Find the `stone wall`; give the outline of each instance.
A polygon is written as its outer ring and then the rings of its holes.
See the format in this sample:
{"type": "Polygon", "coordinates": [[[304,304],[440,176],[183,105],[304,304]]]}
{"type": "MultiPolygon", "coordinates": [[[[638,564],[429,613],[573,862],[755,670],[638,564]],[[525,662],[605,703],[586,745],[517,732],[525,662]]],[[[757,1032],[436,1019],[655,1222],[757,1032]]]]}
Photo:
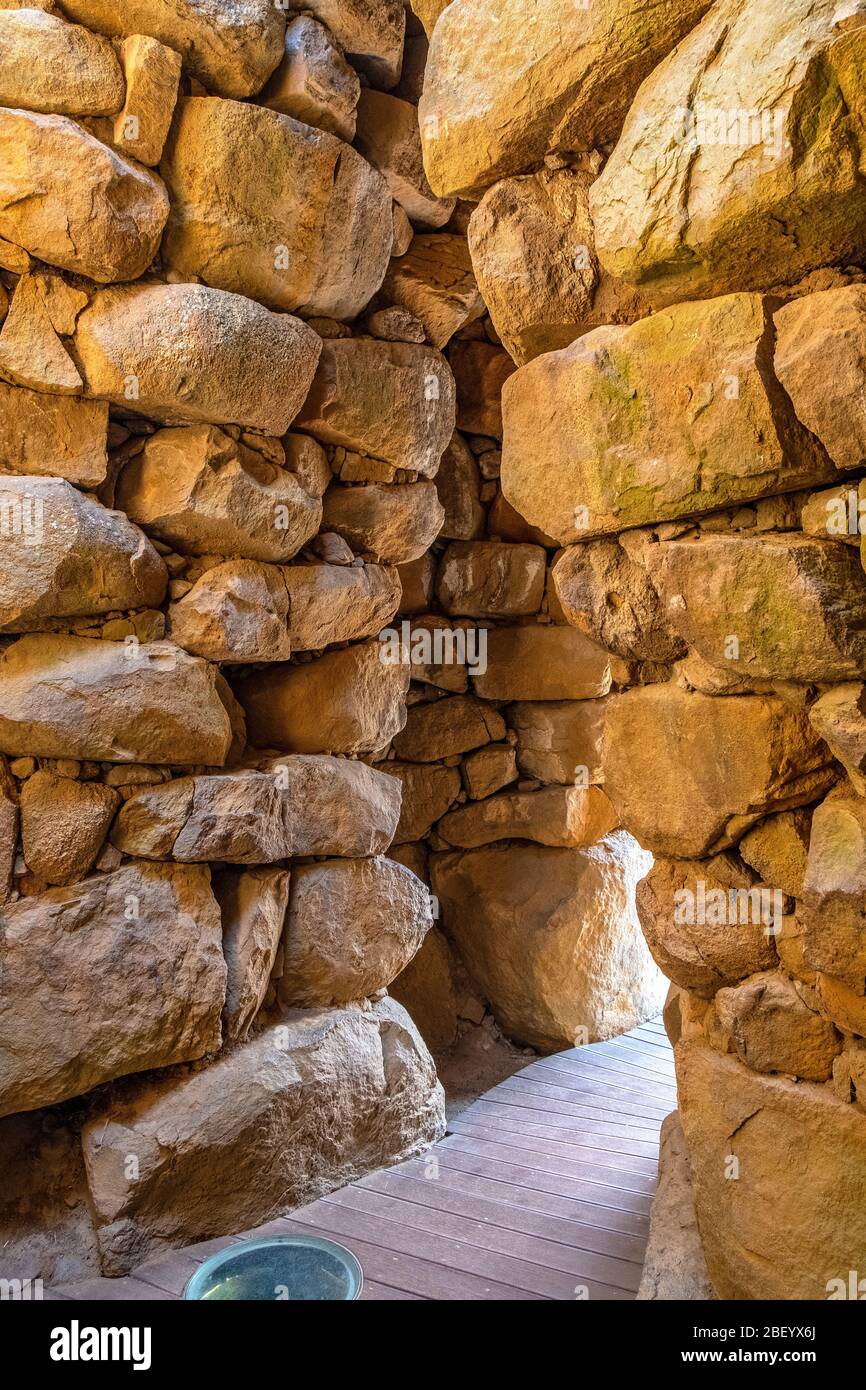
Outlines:
{"type": "Polygon", "coordinates": [[[866,596],[860,521],[866,469],[862,407],[866,353],[864,181],[866,4],[800,0],[781,6],[746,0],[654,6],[649,34],[646,7],[624,0],[571,7],[454,0],[435,25],[420,115],[427,173],[434,193],[479,199],[467,229],[474,270],[498,334],[520,368],[504,382],[501,484],[506,503],[564,547],[553,567],[555,601],[569,622],[631,669],[633,683],[604,700],[603,786],[620,824],[656,861],[637,889],[641,924],[654,957],[675,987],[667,1010],[705,1253],[716,1292],[724,1298],[844,1298],[866,1249],[866,959],[863,946],[866,804],[866,596]]]}
{"type": "Polygon", "coordinates": [[[396,2],[287,6],[269,1],[0,3],[0,1230],[4,1276],[70,1279],[90,1269],[119,1274],[164,1247],[250,1227],[377,1167],[415,1153],[443,1133],[443,1097],[431,1057],[480,1024],[528,1050],[551,1051],[621,1031],[660,1009],[664,985],[637,925],[635,888],[651,859],[625,831],[600,785],[602,700],[636,680],[636,668],[570,625],[550,578],[560,542],[522,519],[501,491],[502,385],[514,369],[472,271],[468,202],[434,192],[424,173],[418,111],[428,45],[421,21],[396,2]]]}

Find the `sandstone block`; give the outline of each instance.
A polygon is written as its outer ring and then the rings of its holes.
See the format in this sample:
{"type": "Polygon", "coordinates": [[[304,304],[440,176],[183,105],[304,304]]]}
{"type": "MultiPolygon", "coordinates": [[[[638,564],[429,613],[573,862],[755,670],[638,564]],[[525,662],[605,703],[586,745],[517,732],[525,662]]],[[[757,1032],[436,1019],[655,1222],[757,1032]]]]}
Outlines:
{"type": "Polygon", "coordinates": [[[803,953],[808,966],[832,976],[860,996],[866,993],[866,898],[866,800],[842,793],[830,796],[814,810],[803,890],[803,953]]]}
{"type": "Polygon", "coordinates": [[[0,10],[0,106],[73,116],[108,115],[117,111],[124,101],[124,77],[111,44],[101,37],[80,26],[66,23],[59,15],[26,6],[0,10]]]}
{"type": "Polygon", "coordinates": [[[553,626],[530,626],[489,630],[487,641],[487,671],[474,677],[476,693],[483,698],[513,701],[538,700],[583,700],[606,695],[610,689],[611,674],[608,654],[576,629],[553,626]]]}
{"type": "Polygon", "coordinates": [[[74,344],[89,393],[168,424],[196,423],[236,424],[277,437],[285,433],[303,402],[315,372],[320,349],[320,338],[302,322],[286,314],[274,314],[247,298],[197,284],[144,284],[124,289],[109,289],[98,294],[79,320],[74,344]]]}
{"type": "Polygon", "coordinates": [[[474,457],[461,435],[455,432],[441,459],[435,482],[438,496],[445,513],[445,518],[439,533],[441,537],[459,540],[473,540],[484,534],[485,512],[480,500],[481,476],[474,457]]]}
{"type": "Polygon", "coordinates": [[[540,547],[525,545],[508,545],[493,541],[451,542],[444,552],[440,562],[436,590],[439,601],[446,613],[467,616],[522,616],[538,612],[543,597],[546,572],[546,552],[540,547]]]}
{"type": "Polygon", "coordinates": [[[365,75],[374,87],[387,89],[395,85],[400,76],[406,21],[405,10],[401,0],[385,0],[372,6],[364,0],[303,0],[292,0],[296,6],[312,13],[334,36],[354,66],[365,75]]]}
{"type": "Polygon", "coordinates": [[[866,685],[850,682],[835,687],[821,696],[810,709],[810,719],[815,729],[828,745],[834,757],[842,763],[856,792],[862,796],[866,795],[866,685]]]}
{"type": "Polygon", "coordinates": [[[816,737],[804,713],[773,696],[753,695],[719,698],[684,691],[673,685],[652,685],[627,691],[611,700],[606,715],[604,784],[624,826],[651,852],[690,859],[729,847],[763,815],[809,803],[831,784],[834,776],[823,744],[816,737]]]}
{"type": "Polygon", "coordinates": [[[740,856],[754,869],[765,884],[777,887],[786,895],[797,898],[802,896],[810,832],[811,816],[807,810],[785,812],[762,821],[745,835],[739,845],[740,856]]]}
{"type": "Polygon", "coordinates": [[[356,110],[361,88],[357,74],[348,63],[324,26],[306,14],[290,20],[286,30],[284,56],[259,97],[259,103],[285,115],[328,132],[349,143],[355,138],[356,110]]]}
{"type": "Polygon", "coordinates": [[[386,182],[354,149],[333,136],[261,105],[193,96],[180,101],[160,167],[172,204],[162,252],[168,265],[187,279],[195,277],[217,288],[254,298],[274,309],[350,319],[355,317],[378,289],[386,269],[392,246],[391,202],[386,182]],[[270,178],[262,179],[262,166],[269,168],[270,178]]]}
{"type": "Polygon", "coordinates": [[[457,424],[461,431],[502,439],[503,433],[502,393],[505,382],[515,372],[514,364],[507,352],[484,341],[467,339],[456,342],[451,347],[449,359],[455,379],[457,398],[457,424]]]}
{"type": "Polygon", "coordinates": [[[108,408],[107,403],[45,394],[0,382],[0,472],[31,476],[44,474],[64,478],[84,488],[95,488],[105,480],[108,465],[107,452],[108,408]]]}
{"type": "Polygon", "coordinates": [[[279,665],[248,676],[236,684],[236,693],[247,715],[250,742],[261,747],[275,747],[298,753],[341,753],[372,752],[386,745],[405,723],[404,697],[409,685],[409,666],[382,661],[382,644],[373,640],[331,653],[301,665],[279,665]]]}
{"type": "Polygon", "coordinates": [[[306,1008],[345,1003],[371,995],[390,984],[416,953],[433,921],[429,890],[408,868],[379,856],[373,859],[328,861],[295,867],[283,941],[284,963],[278,990],[284,1003],[306,1008]]]}
{"type": "Polygon", "coordinates": [[[327,528],[346,539],[355,550],[371,554],[388,565],[404,564],[425,554],[440,530],[444,513],[433,481],[397,484],[372,484],[353,487],[331,487],[323,502],[323,522],[327,528]]]}
{"type": "Polygon", "coordinates": [[[409,709],[403,730],[395,736],[393,746],[397,757],[411,762],[426,763],[453,756],[502,738],[506,730],[501,715],[493,708],[469,696],[456,695],[428,703],[414,705],[409,709]]]}
{"type": "Polygon", "coordinates": [[[518,773],[515,749],[509,745],[489,745],[473,752],[464,761],[462,767],[463,778],[469,794],[475,801],[489,796],[517,779],[518,773]]]}
{"type": "MultiPolygon", "coordinates": [[[[685,655],[686,645],[666,617],[656,592],[644,568],[614,539],[567,547],[551,570],[555,593],[567,621],[610,651],[625,659],[666,663],[685,655]]],[[[653,557],[657,547],[650,547],[653,557]]]]}
{"type": "Polygon", "coordinates": [[[617,827],[617,817],[610,802],[602,790],[596,787],[581,788],[549,787],[537,791],[505,793],[472,802],[449,813],[438,823],[437,832],[450,846],[471,849],[501,840],[530,840],[543,845],[558,847],[579,847],[597,843],[617,827]]]}
{"type": "Polygon", "coordinates": [[[574,849],[505,845],[431,857],[432,887],[442,906],[444,923],[480,993],[490,1001],[498,1023],[508,1035],[547,1053],[621,1032],[659,1011],[666,987],[644,944],[634,909],[634,885],[649,867],[649,858],[628,835],[617,832],[592,848],[574,849]]]}
{"type": "Polygon", "coordinates": [[[866,460],[866,426],[853,403],[862,375],[863,358],[866,353],[866,286],[855,284],[842,288],[830,289],[790,301],[774,314],[777,333],[774,369],[793,402],[798,419],[822,441],[837,468],[861,468],[866,460]]]}
{"type": "Polygon", "coordinates": [[[64,886],[84,877],[92,867],[103,845],[120,801],[119,794],[112,788],[98,783],[76,781],[42,769],[26,780],[21,789],[20,808],[23,856],[28,870],[46,884],[64,886]]]}
{"type": "Polygon", "coordinates": [[[595,785],[602,781],[602,744],[606,704],[603,699],[544,702],[521,702],[511,705],[506,713],[508,723],[517,735],[516,757],[519,768],[523,774],[551,783],[595,785]]]}
{"type": "Polygon", "coordinates": [[[17,755],[85,759],[122,763],[223,765],[232,743],[232,725],[216,669],[167,642],[111,642],[61,635],[40,634],[22,637],[7,648],[0,659],[0,750],[17,755]]]}
{"type": "Polygon", "coordinates": [[[129,863],[110,874],[100,874],[70,887],[58,888],[4,907],[4,991],[1,1003],[4,1062],[0,1090],[0,1114],[31,1110],[81,1094],[114,1077],[198,1058],[219,1048],[226,970],[220,946],[220,914],[210,889],[209,868],[129,863]]]}
{"type": "Polygon", "coordinates": [[[423,227],[440,227],[449,220],[455,205],[454,198],[438,198],[431,189],[424,172],[417,110],[414,105],[395,96],[368,88],[361,91],[357,115],[356,143],[362,154],[385,177],[393,199],[401,205],[412,222],[423,227]]]}
{"type": "Polygon", "coordinates": [[[0,235],[42,260],[104,283],[137,279],[149,266],[156,253],[170,209],[163,182],[150,171],[112,151],[69,117],[0,108],[0,235]],[[61,180],[56,177],[57,169],[64,171],[61,180]]]}
{"type": "Polygon", "coordinates": [[[289,600],[281,569],[251,560],[228,560],[205,572],[181,599],[171,604],[167,612],[170,639],[192,654],[212,661],[224,663],[285,661],[290,656],[292,647],[289,631],[289,600]]]}
{"type": "Polygon", "coordinates": [[[419,319],[430,343],[441,350],[459,329],[483,315],[485,307],[474,275],[466,238],[442,232],[434,234],[417,234],[405,254],[391,261],[381,288],[381,298],[408,311],[419,319]]]}
{"type": "Polygon", "coordinates": [[[458,993],[455,982],[453,957],[446,936],[434,925],[426,935],[420,949],[389,987],[389,994],[408,1011],[427,1045],[434,1053],[444,1051],[455,1041],[458,1025],[458,993]]]}
{"type": "Polygon", "coordinates": [[[833,1025],[808,1006],[794,982],[779,971],[766,971],[751,977],[736,987],[721,989],[715,997],[716,1018],[732,1049],[751,1070],[763,1073],[781,1072],[813,1081],[826,1081],[832,1075],[833,1061],[841,1049],[841,1039],[833,1025]]]}
{"type": "Polygon", "coordinates": [[[449,810],[460,790],[461,784],[460,773],[456,768],[415,763],[401,763],[389,761],[386,765],[388,775],[398,778],[402,794],[399,823],[393,839],[397,845],[425,839],[439,819],[449,810]]]}
{"type": "Polygon", "coordinates": [[[244,1040],[264,1001],[280,943],[289,894],[290,873],[287,869],[255,868],[242,870],[224,870],[213,875],[213,891],[220,908],[222,925],[222,948],[226,963],[227,977],[223,1022],[226,1042],[244,1040]]]}
{"type": "Polygon", "coordinates": [[[174,49],[146,35],[136,34],[123,40],[121,50],[126,88],[126,97],[122,108],[114,119],[110,142],[123,153],[147,166],[155,166],[160,162],[175,108],[181,74],[181,56],[174,49]]]}

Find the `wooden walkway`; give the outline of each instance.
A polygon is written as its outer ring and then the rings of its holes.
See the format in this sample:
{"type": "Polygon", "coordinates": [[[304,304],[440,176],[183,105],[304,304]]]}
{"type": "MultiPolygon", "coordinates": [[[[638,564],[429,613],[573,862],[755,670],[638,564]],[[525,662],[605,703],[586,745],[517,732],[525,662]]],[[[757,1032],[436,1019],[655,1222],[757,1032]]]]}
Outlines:
{"type": "MultiPolygon", "coordinates": [[[[318,1233],[352,1248],[365,1270],[364,1300],[432,1300],[633,1299],[640,1280],[656,1174],[659,1124],[677,1104],[671,1051],[660,1022],[652,1021],[619,1038],[540,1059],[492,1089],[451,1122],[447,1136],[422,1157],[376,1173],[258,1229],[257,1234],[318,1233]]],[[[56,1288],[45,1296],[61,1299],[163,1300],[179,1298],[195,1268],[212,1253],[253,1232],[195,1245],[150,1261],[125,1278],[89,1280],[56,1288]]]]}

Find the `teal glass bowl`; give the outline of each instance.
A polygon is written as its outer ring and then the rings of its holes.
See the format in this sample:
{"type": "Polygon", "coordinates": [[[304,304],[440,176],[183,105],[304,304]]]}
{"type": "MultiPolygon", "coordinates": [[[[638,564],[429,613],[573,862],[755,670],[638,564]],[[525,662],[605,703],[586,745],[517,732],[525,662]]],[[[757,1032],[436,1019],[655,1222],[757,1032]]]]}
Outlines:
{"type": "Polygon", "coordinates": [[[359,1299],[363,1284],[361,1264],[351,1252],[335,1242],[311,1235],[276,1237],[240,1242],[221,1251],[203,1263],[188,1282],[183,1295],[184,1300],[205,1301],[347,1301],[359,1299]]]}

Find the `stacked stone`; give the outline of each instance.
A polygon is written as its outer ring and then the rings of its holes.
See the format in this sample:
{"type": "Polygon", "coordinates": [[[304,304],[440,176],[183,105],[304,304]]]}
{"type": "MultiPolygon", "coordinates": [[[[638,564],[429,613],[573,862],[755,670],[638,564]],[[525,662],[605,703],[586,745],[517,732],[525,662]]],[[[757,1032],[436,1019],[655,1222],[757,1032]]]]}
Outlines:
{"type": "Polygon", "coordinates": [[[504,383],[501,479],[505,502],[564,548],[552,567],[556,600],[570,624],[630,668],[634,684],[606,698],[602,781],[619,823],[657,860],[637,891],[642,926],[655,959],[676,987],[668,1011],[704,1248],[715,1290],[724,1298],[843,1298],[866,1247],[866,959],[862,945],[866,865],[866,596],[860,519],[866,472],[862,401],[866,355],[866,191],[858,161],[866,126],[866,6],[799,0],[779,8],[748,0],[654,6],[650,35],[644,6],[625,0],[570,7],[454,0],[434,28],[420,119],[427,174],[435,193],[480,199],[467,232],[475,274],[499,336],[520,368],[504,383]]]}
{"type": "Polygon", "coordinates": [[[298,16],[267,0],[1,3],[0,16],[0,835],[0,1160],[4,1173],[4,1275],[73,1277],[91,1267],[120,1273],[161,1247],[249,1227],[366,1172],[419,1151],[444,1131],[443,1095],[425,1042],[387,987],[414,956],[432,923],[430,891],[409,868],[384,856],[400,821],[400,782],[368,764],[403,726],[409,669],[381,661],[376,633],[395,616],[402,590],[395,565],[423,554],[443,518],[432,477],[455,428],[455,386],[446,358],[386,290],[377,316],[371,302],[414,231],[448,221],[454,201],[435,199],[423,178],[402,3],[305,5],[298,16]]]}

